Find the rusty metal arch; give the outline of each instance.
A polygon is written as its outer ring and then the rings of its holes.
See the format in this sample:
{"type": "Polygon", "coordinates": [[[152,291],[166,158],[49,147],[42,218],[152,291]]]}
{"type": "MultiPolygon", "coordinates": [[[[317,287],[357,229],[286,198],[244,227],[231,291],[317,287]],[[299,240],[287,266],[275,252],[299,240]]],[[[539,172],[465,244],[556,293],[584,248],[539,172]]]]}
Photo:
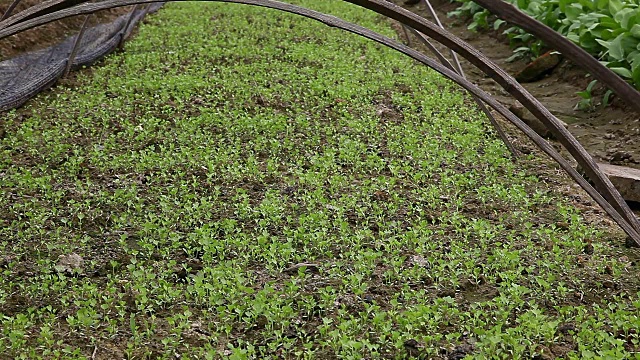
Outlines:
{"type": "MultiPolygon", "coordinates": [[[[541,149],[554,160],[610,215],[635,243],[640,244],[640,223],[619,193],[609,180],[599,169],[596,163],[582,146],[542,104],[530,94],[514,79],[485,56],[465,42],[427,20],[402,8],[383,0],[342,0],[361,6],[398,21],[430,37],[458,53],[496,81],[547,126],[582,167],[595,186],[591,186],[556,150],[512,113],[488,94],[453,71],[415,50],[363,27],[347,22],[336,17],[293,5],[271,0],[203,0],[259,6],[288,12],[319,21],[327,25],[345,30],[377,42],[405,54],[435,70],[458,84],[486,103],[522,131],[541,149]]],[[[98,10],[129,5],[160,2],[156,0],[107,0],[96,3],[88,3],[82,0],[49,0],[0,22],[0,39],[37,26],[67,17],[84,14],[90,14],[98,10]]]]}

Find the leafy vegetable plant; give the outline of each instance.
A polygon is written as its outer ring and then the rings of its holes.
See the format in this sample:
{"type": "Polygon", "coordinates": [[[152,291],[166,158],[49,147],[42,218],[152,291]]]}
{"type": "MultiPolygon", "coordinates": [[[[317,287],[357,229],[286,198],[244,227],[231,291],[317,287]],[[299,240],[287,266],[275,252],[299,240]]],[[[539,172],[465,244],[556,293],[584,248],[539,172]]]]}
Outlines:
{"type": "MultiPolygon", "coordinates": [[[[595,0],[591,1],[555,0],[506,0],[531,16],[559,32],[597,58],[613,71],[640,89],[640,3],[636,0],[595,0]]],[[[503,31],[516,49],[514,59],[530,52],[532,57],[538,56],[543,45],[529,34],[516,27],[510,27],[503,31]]],[[[490,26],[492,21],[487,11],[470,0],[461,0],[462,5],[450,15],[472,15],[473,19],[468,28],[473,29],[490,26]]],[[[496,28],[503,24],[503,20],[493,20],[496,28]]]]}

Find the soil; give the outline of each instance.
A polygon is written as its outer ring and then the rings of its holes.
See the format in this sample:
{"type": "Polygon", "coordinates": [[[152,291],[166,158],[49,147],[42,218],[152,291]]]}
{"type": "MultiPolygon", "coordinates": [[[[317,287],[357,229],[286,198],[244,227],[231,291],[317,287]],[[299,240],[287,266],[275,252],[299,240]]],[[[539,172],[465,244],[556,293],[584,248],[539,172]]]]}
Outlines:
{"type": "MultiPolygon", "coordinates": [[[[640,168],[640,116],[614,96],[609,107],[598,106],[590,111],[574,110],[575,106],[580,99],[576,93],[584,90],[591,80],[586,72],[579,67],[565,59],[549,74],[540,80],[522,85],[537,98],[555,115],[569,125],[569,129],[597,161],[640,168]]],[[[451,32],[481,51],[513,76],[528,64],[524,61],[506,62],[512,52],[505,37],[498,31],[473,32],[467,29],[468,19],[448,18],[447,13],[455,9],[456,5],[444,0],[433,0],[432,4],[445,27],[451,32]]],[[[22,53],[47,47],[57,43],[69,36],[77,34],[84,20],[84,16],[77,16],[52,23],[0,40],[0,60],[13,57],[22,53]]],[[[509,107],[515,102],[500,86],[468,62],[461,59],[463,67],[468,78],[491,93],[499,100],[509,107]]],[[[131,6],[101,11],[94,14],[90,20],[90,25],[109,21],[129,11],[131,6]]],[[[14,14],[38,3],[38,0],[22,0],[13,12],[14,14]]],[[[420,15],[427,16],[424,4],[405,6],[420,15]]],[[[12,1],[0,0],[0,14],[4,12],[12,1]]],[[[604,89],[595,87],[595,99],[601,99],[604,89]]],[[[414,45],[419,42],[414,38],[409,42],[414,45]]]]}
{"type": "MultiPolygon", "coordinates": [[[[568,124],[568,128],[586,149],[599,162],[607,162],[618,165],[640,168],[640,115],[613,95],[610,105],[605,108],[599,104],[606,89],[594,87],[595,108],[589,111],[575,110],[575,106],[581,98],[576,93],[584,90],[593,79],[579,66],[564,58],[557,67],[543,78],[537,81],[523,84],[526,89],[546,106],[554,115],[568,124]]],[[[506,38],[500,31],[489,31],[473,32],[466,28],[471,19],[464,19],[448,17],[447,13],[455,9],[457,5],[444,0],[433,0],[432,5],[446,29],[482,52],[501,67],[514,76],[527,65],[527,61],[506,62],[513,53],[506,38]]],[[[480,86],[509,107],[516,102],[500,86],[471,64],[461,59],[462,65],[467,77],[474,83],[480,86]]],[[[427,10],[422,2],[417,5],[403,5],[401,0],[395,2],[424,17],[429,18],[427,10]]],[[[411,46],[418,44],[418,40],[414,38],[409,41],[411,46]]],[[[400,28],[401,39],[407,40],[400,28]]]]}
{"type": "MultiPolygon", "coordinates": [[[[589,81],[581,70],[565,61],[554,73],[539,81],[525,86],[555,114],[570,124],[570,128],[591,153],[604,152],[615,145],[633,153],[634,159],[640,159],[639,133],[623,141],[631,127],[635,116],[616,100],[610,108],[587,113],[572,110],[578,99],[574,92],[583,90],[589,81]],[[636,143],[626,144],[628,140],[636,143]]],[[[49,30],[41,29],[19,35],[0,43],[0,54],[17,54],[21,52],[51,45],[65,36],[74,34],[79,28],[83,19],[70,19],[65,22],[51,24],[49,30]]],[[[464,23],[447,19],[445,13],[452,9],[449,3],[439,3],[439,15],[452,31],[485,53],[513,74],[524,66],[524,62],[509,64],[503,60],[512,53],[506,44],[497,42],[495,34],[479,34],[468,32],[464,23]]],[[[584,217],[608,230],[615,229],[612,222],[583,194],[572,185],[559,183],[554,174],[554,168],[535,162],[526,162],[533,173],[550,174],[549,178],[539,177],[546,183],[555,185],[580,208],[584,217]]],[[[590,304],[613,294],[634,293],[637,289],[637,280],[632,272],[622,286],[610,280],[611,274],[589,273],[585,270],[585,277],[591,276],[594,290],[583,297],[566,299],[566,304],[579,305],[590,304]],[[595,283],[603,279],[608,282],[606,286],[599,286],[595,283]]],[[[463,298],[466,306],[498,295],[496,285],[462,280],[460,289],[445,289],[436,295],[463,298]]],[[[501,91],[500,87],[466,64],[465,71],[474,83],[480,84],[507,104],[514,102],[501,91]]],[[[59,271],[73,274],[82,272],[85,260],[74,254],[59,258],[59,271]]],[[[561,357],[578,345],[568,336],[564,335],[547,351],[561,357]]],[[[202,266],[199,259],[190,260],[185,257],[177,262],[190,265],[176,272],[177,281],[184,281],[190,274],[185,269],[197,272],[202,266]]],[[[120,263],[128,263],[129,259],[115,252],[99,255],[104,266],[95,271],[97,277],[114,270],[105,257],[117,258],[120,263]]],[[[391,298],[390,292],[401,290],[393,288],[386,289],[382,284],[373,295],[365,295],[365,301],[375,301],[380,304],[388,303],[391,298]]],[[[460,358],[473,353],[472,345],[462,343],[446,353],[448,358],[460,358]]],[[[109,352],[111,357],[122,358],[124,345],[115,340],[111,344],[102,344],[100,351],[109,352]]],[[[634,267],[640,260],[640,253],[622,247],[622,241],[615,241],[620,244],[619,257],[625,256],[634,267]]],[[[345,304],[350,311],[362,311],[361,301],[354,298],[338,298],[337,303],[345,304]]],[[[553,222],[557,213],[541,209],[539,223],[553,222]]],[[[318,264],[296,264],[283,272],[297,272],[303,265],[313,274],[317,268],[318,264]]],[[[251,199],[263,197],[264,188],[253,185],[248,189],[251,199]]],[[[16,296],[11,306],[15,309],[27,308],[28,299],[16,296]]],[[[419,352],[420,344],[412,339],[405,342],[408,353],[419,352]]],[[[586,262],[593,253],[593,247],[588,251],[585,245],[585,255],[577,259],[578,263],[586,262]]],[[[575,329],[572,324],[563,324],[558,330],[563,334],[575,329]]],[[[410,256],[411,266],[425,262],[425,258],[410,256]]],[[[383,201],[389,196],[383,192],[378,192],[373,195],[378,201],[383,201]]],[[[107,20],[109,16],[116,17],[119,13],[115,12],[100,18],[107,20]]],[[[8,263],[10,258],[0,258],[0,269],[4,262],[8,263]]],[[[25,267],[24,276],[28,276],[31,269],[25,267]]],[[[127,293],[126,302],[132,301],[131,295],[127,293]]],[[[568,224],[557,223],[558,228],[568,224]]],[[[534,264],[538,259],[528,259],[534,264]]],[[[33,4],[35,0],[24,0],[33,4]]],[[[636,119],[635,128],[640,127],[636,119]]],[[[482,211],[470,207],[471,211],[482,211]]],[[[417,12],[424,10],[417,6],[417,12]]],[[[516,144],[520,149],[524,144],[516,144]]]]}
{"type": "MultiPolygon", "coordinates": [[[[78,34],[86,16],[82,15],[69,18],[47,24],[0,40],[0,61],[17,56],[27,51],[32,51],[48,47],[57,44],[67,37],[78,34]]],[[[127,13],[131,10],[131,6],[105,10],[94,13],[89,21],[89,26],[111,21],[121,15],[127,13]]],[[[42,2],[39,0],[22,0],[11,14],[15,14],[37,4],[42,2]]],[[[0,14],[3,14],[13,1],[4,0],[0,0],[0,14]]]]}

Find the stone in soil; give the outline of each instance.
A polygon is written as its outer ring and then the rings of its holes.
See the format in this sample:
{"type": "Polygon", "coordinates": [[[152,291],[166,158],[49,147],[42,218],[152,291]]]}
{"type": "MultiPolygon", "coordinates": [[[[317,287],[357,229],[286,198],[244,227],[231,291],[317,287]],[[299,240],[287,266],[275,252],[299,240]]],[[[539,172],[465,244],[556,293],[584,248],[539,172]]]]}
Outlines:
{"type": "Polygon", "coordinates": [[[66,255],[61,255],[59,256],[57,265],[55,267],[56,271],[60,273],[73,274],[80,274],[83,272],[84,260],[82,257],[74,253],[66,255]]]}
{"type": "Polygon", "coordinates": [[[413,255],[408,259],[408,263],[411,265],[417,265],[418,267],[429,268],[430,268],[430,265],[428,261],[424,257],[417,255],[413,255]]]}
{"type": "Polygon", "coordinates": [[[299,269],[304,268],[306,272],[312,272],[316,273],[319,272],[319,264],[309,263],[299,263],[283,270],[282,272],[288,274],[293,274],[297,273],[299,269]]]}
{"type": "Polygon", "coordinates": [[[562,56],[558,53],[550,50],[533,61],[526,66],[515,75],[516,80],[522,83],[537,81],[553,70],[562,60],[562,56]]]}
{"type": "Polygon", "coordinates": [[[625,200],[629,201],[640,202],[640,170],[638,169],[628,167],[599,163],[598,166],[610,180],[620,193],[625,200]]]}
{"type": "Polygon", "coordinates": [[[632,154],[626,151],[621,150],[617,149],[613,148],[615,149],[610,149],[607,153],[609,158],[608,159],[609,161],[614,162],[621,162],[625,161],[630,162],[635,162],[635,161],[632,154]]]}

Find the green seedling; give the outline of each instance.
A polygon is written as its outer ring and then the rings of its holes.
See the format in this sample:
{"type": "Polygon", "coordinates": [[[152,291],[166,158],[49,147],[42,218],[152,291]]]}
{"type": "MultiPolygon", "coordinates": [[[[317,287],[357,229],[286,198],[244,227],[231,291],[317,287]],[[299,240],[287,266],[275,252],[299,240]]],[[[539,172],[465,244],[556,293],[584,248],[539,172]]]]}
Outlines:
{"type": "MultiPolygon", "coordinates": [[[[570,345],[562,356],[632,358],[638,347],[638,298],[634,259],[620,248],[616,230],[584,217],[561,191],[565,182],[545,160],[532,156],[514,163],[469,97],[441,76],[381,46],[290,14],[228,4],[172,3],[148,18],[122,52],[111,55],[89,72],[79,72],[73,87],[61,84],[18,110],[1,115],[7,134],[0,141],[0,356],[18,359],[87,359],[114,356],[133,359],[328,359],[390,359],[455,357],[482,358],[534,358],[560,342],[570,345]],[[56,271],[61,255],[82,254],[82,272],[56,271]],[[584,252],[587,242],[594,247],[591,255],[584,252]]],[[[346,2],[301,0],[296,3],[348,19],[394,37],[391,23],[346,2]]]]}

